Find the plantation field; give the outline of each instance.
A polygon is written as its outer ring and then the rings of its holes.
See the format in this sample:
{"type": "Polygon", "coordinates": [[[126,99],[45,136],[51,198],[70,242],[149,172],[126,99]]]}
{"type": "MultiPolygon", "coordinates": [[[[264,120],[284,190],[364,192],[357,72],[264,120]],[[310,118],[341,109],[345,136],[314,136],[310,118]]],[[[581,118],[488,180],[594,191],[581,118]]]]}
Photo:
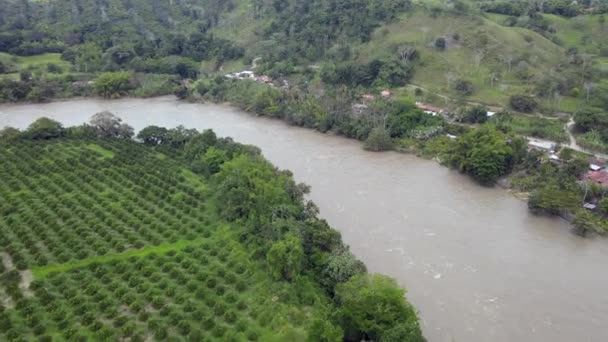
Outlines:
{"type": "Polygon", "coordinates": [[[260,263],[251,259],[250,252],[238,240],[238,230],[215,217],[206,180],[186,169],[179,163],[140,144],[117,141],[77,141],[29,142],[2,145],[0,152],[0,246],[3,258],[1,283],[0,340],[34,340],[38,337],[50,340],[131,340],[254,341],[283,340],[284,336],[303,336],[302,322],[321,308],[319,290],[306,282],[283,283],[274,281],[260,263]],[[301,292],[294,292],[293,286],[298,286],[301,292]],[[316,295],[307,298],[307,291],[316,295]]]}

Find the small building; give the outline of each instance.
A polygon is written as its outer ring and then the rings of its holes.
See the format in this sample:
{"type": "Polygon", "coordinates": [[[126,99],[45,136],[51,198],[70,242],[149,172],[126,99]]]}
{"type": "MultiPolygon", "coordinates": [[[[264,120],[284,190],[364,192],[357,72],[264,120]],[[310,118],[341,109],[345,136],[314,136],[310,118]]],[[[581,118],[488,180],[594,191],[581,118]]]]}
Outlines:
{"type": "Polygon", "coordinates": [[[392,94],[389,90],[384,90],[382,91],[381,91],[380,95],[383,97],[387,98],[393,95],[392,94]]]}
{"type": "Polygon", "coordinates": [[[416,102],[415,104],[417,108],[421,109],[422,110],[427,114],[429,114],[435,116],[439,114],[441,114],[445,112],[442,108],[440,108],[425,104],[420,102],[416,102]]]}
{"type": "Polygon", "coordinates": [[[593,171],[598,171],[602,169],[602,167],[598,165],[594,164],[590,164],[589,167],[590,170],[593,171]]]}
{"type": "Polygon", "coordinates": [[[593,211],[597,208],[597,205],[592,203],[585,203],[583,206],[585,209],[593,211]]]}
{"type": "Polygon", "coordinates": [[[497,112],[488,111],[486,114],[487,117],[493,117],[496,113],[497,112]]]}
{"type": "Polygon", "coordinates": [[[447,137],[453,140],[457,138],[457,136],[455,135],[450,134],[446,134],[447,137]]]}

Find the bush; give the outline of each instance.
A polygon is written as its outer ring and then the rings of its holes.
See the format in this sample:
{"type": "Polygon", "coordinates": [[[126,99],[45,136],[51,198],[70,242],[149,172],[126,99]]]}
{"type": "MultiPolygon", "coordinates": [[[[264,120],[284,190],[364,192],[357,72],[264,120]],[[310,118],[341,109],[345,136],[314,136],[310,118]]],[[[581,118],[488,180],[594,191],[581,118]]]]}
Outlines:
{"type": "Polygon", "coordinates": [[[367,138],[364,143],[364,149],[371,151],[377,151],[375,152],[390,150],[393,148],[393,143],[389,133],[386,129],[378,127],[372,130],[367,138]]]}
{"type": "Polygon", "coordinates": [[[94,87],[96,94],[107,98],[115,98],[126,95],[130,91],[135,87],[131,79],[131,75],[127,72],[108,72],[102,74],[95,80],[94,87]]]}
{"type": "Polygon", "coordinates": [[[464,122],[471,123],[482,123],[487,122],[488,118],[487,114],[488,110],[485,106],[479,105],[478,105],[466,109],[463,118],[464,122]]]}
{"type": "Polygon", "coordinates": [[[514,95],[510,97],[509,103],[512,108],[517,111],[528,113],[533,112],[537,108],[538,104],[536,100],[532,97],[528,95],[514,95]]]}
{"type": "Polygon", "coordinates": [[[57,138],[64,136],[66,132],[61,123],[51,119],[44,117],[33,122],[28,128],[25,133],[32,139],[39,140],[46,140],[50,139],[57,138]]]}
{"type": "Polygon", "coordinates": [[[445,50],[447,46],[447,42],[445,38],[443,37],[439,37],[434,40],[434,45],[437,49],[444,50],[445,50]]]}
{"type": "Polygon", "coordinates": [[[467,80],[459,79],[454,84],[454,90],[463,96],[469,96],[473,94],[474,90],[474,86],[472,82],[467,80]]]}

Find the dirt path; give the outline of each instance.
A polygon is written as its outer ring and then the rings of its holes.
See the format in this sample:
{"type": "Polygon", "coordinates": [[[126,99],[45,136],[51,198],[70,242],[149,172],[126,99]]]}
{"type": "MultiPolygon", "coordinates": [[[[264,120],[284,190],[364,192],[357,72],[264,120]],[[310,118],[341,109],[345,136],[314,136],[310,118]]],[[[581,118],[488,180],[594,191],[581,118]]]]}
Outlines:
{"type": "Polygon", "coordinates": [[[30,270],[23,270],[25,271],[20,271],[21,280],[19,283],[19,287],[23,293],[25,297],[31,297],[35,294],[30,290],[30,285],[33,280],[34,279],[33,274],[30,270]]]}
{"type": "Polygon", "coordinates": [[[4,266],[7,271],[13,270],[15,268],[11,257],[10,255],[4,252],[0,252],[0,257],[4,266]]]}
{"type": "Polygon", "coordinates": [[[252,70],[257,68],[258,64],[257,63],[263,58],[259,57],[257,57],[252,60],[252,64],[251,68],[252,70]]]}
{"type": "Polygon", "coordinates": [[[572,133],[572,131],[575,125],[575,122],[573,118],[570,118],[569,122],[565,125],[565,130],[569,137],[570,141],[568,147],[574,150],[588,154],[593,155],[596,157],[604,159],[608,159],[608,154],[598,153],[600,152],[594,152],[587,150],[579,145],[578,144],[576,140],[576,138],[572,133]]]}

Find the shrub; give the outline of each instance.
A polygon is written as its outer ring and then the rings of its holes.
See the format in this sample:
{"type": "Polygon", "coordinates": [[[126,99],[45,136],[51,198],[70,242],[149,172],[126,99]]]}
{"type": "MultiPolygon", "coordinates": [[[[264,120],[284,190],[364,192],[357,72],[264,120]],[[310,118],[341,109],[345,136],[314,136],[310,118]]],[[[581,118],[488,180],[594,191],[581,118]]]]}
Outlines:
{"type": "Polygon", "coordinates": [[[532,112],[536,109],[538,104],[536,100],[532,97],[528,95],[514,95],[510,97],[509,103],[511,107],[515,110],[522,112],[528,113],[532,112]]]}
{"type": "Polygon", "coordinates": [[[435,39],[434,44],[435,47],[440,50],[445,50],[447,47],[447,42],[445,38],[443,37],[439,37],[435,39]]]}
{"type": "Polygon", "coordinates": [[[66,132],[62,124],[54,120],[44,117],[33,122],[24,133],[32,139],[39,140],[46,140],[50,139],[57,138],[64,136],[66,132]]]}
{"type": "Polygon", "coordinates": [[[473,94],[474,90],[474,86],[472,82],[468,80],[458,79],[454,84],[454,90],[458,93],[463,96],[469,96],[473,94]]]}
{"type": "Polygon", "coordinates": [[[393,143],[389,133],[386,129],[378,127],[372,130],[367,138],[364,143],[364,149],[371,151],[377,151],[375,152],[390,150],[393,148],[393,143]]]}
{"type": "Polygon", "coordinates": [[[95,93],[103,97],[112,98],[116,98],[125,95],[134,88],[134,86],[131,79],[131,75],[127,72],[109,72],[101,74],[95,81],[94,87],[95,93]]]}

